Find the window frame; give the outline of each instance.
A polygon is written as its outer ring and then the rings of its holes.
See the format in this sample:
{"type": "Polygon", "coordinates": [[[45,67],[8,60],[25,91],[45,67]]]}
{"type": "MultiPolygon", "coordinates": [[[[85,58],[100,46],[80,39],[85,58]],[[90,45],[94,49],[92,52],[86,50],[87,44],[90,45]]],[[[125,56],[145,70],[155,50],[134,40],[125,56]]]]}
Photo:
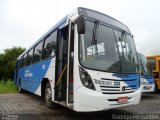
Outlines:
{"type": "Polygon", "coordinates": [[[42,54],[43,48],[44,40],[39,41],[36,45],[34,45],[33,49],[33,53],[32,64],[39,62],[42,60],[42,54]],[[35,61],[34,58],[35,60],[35,49],[39,44],[43,44],[41,46],[41,50],[40,59],[35,61]]]}
{"type": "Polygon", "coordinates": [[[33,60],[33,53],[34,49],[32,47],[28,52],[27,50],[27,55],[26,66],[28,66],[32,64],[33,60]],[[29,60],[28,56],[31,51],[32,51],[31,60],[31,62],[29,64],[28,61],[29,60]]]}
{"type": "Polygon", "coordinates": [[[23,56],[23,67],[26,67],[27,53],[26,52],[23,56]],[[25,59],[25,57],[26,57],[26,58],[25,59]]]}
{"type": "Polygon", "coordinates": [[[46,60],[47,59],[56,57],[56,53],[57,45],[57,34],[58,32],[56,28],[55,30],[48,34],[43,40],[43,45],[42,56],[42,60],[46,60]],[[43,57],[44,52],[45,48],[45,44],[47,40],[47,38],[48,38],[53,34],[56,34],[56,39],[52,41],[54,41],[56,45],[55,54],[54,56],[48,56],[50,57],[46,56],[48,57],[43,57]],[[56,32],[57,33],[55,33],[55,32],[56,32]]]}
{"type": "Polygon", "coordinates": [[[20,68],[23,68],[23,62],[24,56],[25,55],[21,56],[20,61],[19,59],[20,64],[20,68]]]}
{"type": "MultiPolygon", "coordinates": [[[[93,70],[97,70],[97,69],[87,67],[82,65],[80,61],[81,61],[80,58],[79,53],[80,55],[80,34],[78,34],[78,61],[81,66],[88,69],[93,70]]],[[[99,21],[100,24],[112,29],[112,30],[114,34],[114,37],[115,35],[114,30],[116,30],[120,32],[123,32],[124,30],[121,29],[114,26],[112,26],[106,23],[99,21]]],[[[93,22],[96,20],[88,17],[85,17],[85,21],[86,20],[93,22]]],[[[121,73],[123,72],[119,72],[116,71],[114,72],[103,70],[98,70],[99,71],[113,73],[121,73]]],[[[126,31],[125,32],[125,34],[131,37],[132,37],[132,34],[126,31]]],[[[124,72],[123,73],[136,74],[138,73],[138,71],[136,72],[124,72]]],[[[116,44],[117,42],[117,40],[115,36],[116,44]]],[[[120,66],[121,70],[122,68],[121,67],[121,63],[120,66]]],[[[117,43],[117,48],[118,48],[118,44],[117,43]]],[[[134,43],[135,45],[135,40],[134,43]]],[[[119,53],[119,48],[118,51],[119,53]]],[[[121,60],[120,57],[119,59],[121,60]]],[[[119,54],[120,56],[120,53],[119,54]]],[[[137,59],[138,61],[138,58],[137,59]]]]}

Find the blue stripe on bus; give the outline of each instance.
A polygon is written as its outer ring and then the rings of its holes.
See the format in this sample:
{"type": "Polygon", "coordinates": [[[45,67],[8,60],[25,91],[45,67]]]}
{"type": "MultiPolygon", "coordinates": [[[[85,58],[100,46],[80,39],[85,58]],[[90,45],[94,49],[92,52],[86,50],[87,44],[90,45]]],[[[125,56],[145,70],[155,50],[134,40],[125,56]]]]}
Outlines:
{"type": "Polygon", "coordinates": [[[154,82],[154,78],[152,76],[149,76],[145,77],[140,77],[143,78],[147,81],[149,82],[147,83],[153,84],[154,82]]]}
{"type": "Polygon", "coordinates": [[[130,88],[134,89],[138,89],[140,86],[140,81],[139,74],[128,74],[127,76],[121,77],[120,76],[121,80],[123,80],[130,88]]]}
{"type": "Polygon", "coordinates": [[[42,78],[44,78],[48,70],[49,66],[51,62],[51,59],[43,61],[33,64],[30,66],[23,68],[22,67],[19,71],[19,78],[21,78],[21,87],[26,90],[31,91],[29,92],[35,93],[39,86],[40,86],[42,78]]]}

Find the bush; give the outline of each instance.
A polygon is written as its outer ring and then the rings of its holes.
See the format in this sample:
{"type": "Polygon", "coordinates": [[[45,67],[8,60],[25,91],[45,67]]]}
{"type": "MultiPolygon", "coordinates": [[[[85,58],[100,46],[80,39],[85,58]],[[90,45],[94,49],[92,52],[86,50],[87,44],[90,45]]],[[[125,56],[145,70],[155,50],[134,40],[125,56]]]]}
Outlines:
{"type": "Polygon", "coordinates": [[[14,81],[9,80],[5,81],[4,80],[0,80],[0,93],[8,93],[17,92],[18,91],[15,85],[14,86],[14,81]]]}

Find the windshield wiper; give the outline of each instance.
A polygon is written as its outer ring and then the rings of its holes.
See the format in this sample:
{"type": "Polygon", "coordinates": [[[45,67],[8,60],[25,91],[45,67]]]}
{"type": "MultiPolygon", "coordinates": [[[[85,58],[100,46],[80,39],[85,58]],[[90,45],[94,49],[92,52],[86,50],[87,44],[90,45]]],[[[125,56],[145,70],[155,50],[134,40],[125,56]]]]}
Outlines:
{"type": "Polygon", "coordinates": [[[92,43],[95,47],[95,55],[96,53],[98,57],[98,52],[97,41],[98,35],[99,23],[100,22],[96,21],[95,20],[93,29],[92,34],[92,38],[91,45],[92,43]]]}
{"type": "Polygon", "coordinates": [[[125,53],[124,52],[124,47],[123,42],[124,44],[124,38],[125,32],[124,30],[121,34],[121,37],[119,37],[120,45],[121,43],[122,52],[123,58],[125,53]]]}
{"type": "Polygon", "coordinates": [[[97,44],[98,32],[99,26],[99,22],[97,21],[94,22],[94,27],[92,33],[92,39],[91,44],[96,45],[97,44]]]}

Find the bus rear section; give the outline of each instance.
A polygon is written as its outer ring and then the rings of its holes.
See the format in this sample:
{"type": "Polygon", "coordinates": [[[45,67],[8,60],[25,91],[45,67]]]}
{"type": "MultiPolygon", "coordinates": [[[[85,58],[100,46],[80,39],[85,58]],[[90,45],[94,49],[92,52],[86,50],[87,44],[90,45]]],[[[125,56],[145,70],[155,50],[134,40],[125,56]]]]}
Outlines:
{"type": "Polygon", "coordinates": [[[99,111],[139,104],[141,98],[140,81],[138,70],[138,62],[135,45],[132,34],[131,34],[129,29],[125,25],[118,21],[113,18],[103,14],[92,10],[84,8],[77,8],[75,11],[67,16],[62,20],[48,32],[35,44],[18,58],[20,62],[22,57],[28,59],[29,54],[31,50],[33,55],[32,62],[30,62],[29,66],[20,67],[20,69],[17,69],[17,80],[21,80],[21,83],[17,81],[17,85],[24,89],[41,96],[45,96],[46,104],[49,108],[56,103],[79,112],[84,112],[99,111]],[[40,49],[38,53],[38,61],[34,62],[36,46],[39,46],[40,49]],[[46,53],[50,52],[49,57],[42,58],[46,55],[46,53]],[[51,37],[50,42],[46,42],[47,37],[51,37]],[[52,34],[57,37],[51,38],[52,34]],[[46,43],[50,43],[47,48],[46,43]],[[50,48],[54,48],[53,50],[50,48]]]}
{"type": "Polygon", "coordinates": [[[140,81],[141,83],[141,91],[144,92],[154,92],[155,90],[155,86],[154,77],[152,75],[152,70],[151,65],[148,61],[146,57],[142,54],[140,53],[136,53],[138,54],[139,66],[140,81]]]}
{"type": "Polygon", "coordinates": [[[148,56],[146,57],[148,61],[151,65],[154,78],[155,84],[155,92],[158,92],[160,89],[160,66],[159,68],[160,64],[160,55],[155,55],[151,56],[148,56]]]}

